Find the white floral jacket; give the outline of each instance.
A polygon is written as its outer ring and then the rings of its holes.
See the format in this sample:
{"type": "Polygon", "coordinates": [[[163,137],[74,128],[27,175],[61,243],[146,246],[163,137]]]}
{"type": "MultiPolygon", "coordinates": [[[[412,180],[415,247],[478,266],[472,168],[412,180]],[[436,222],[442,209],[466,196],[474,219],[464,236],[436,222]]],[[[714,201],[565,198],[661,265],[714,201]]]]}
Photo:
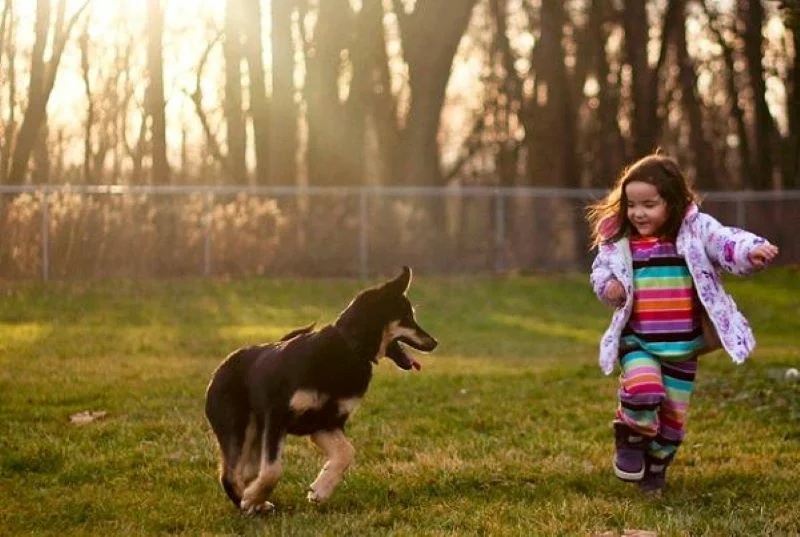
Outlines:
{"type": "MultiPolygon", "coordinates": [[[[687,211],[676,239],[676,249],[685,259],[693,280],[697,294],[716,332],[723,347],[736,363],[743,363],[755,347],[755,340],[748,322],[738,310],[733,300],[723,289],[718,271],[719,267],[736,275],[748,275],[756,270],[747,256],[754,246],[766,242],[763,238],[749,232],[731,227],[725,227],[712,217],[702,212],[693,203],[687,211]]],[[[616,242],[601,244],[592,266],[591,281],[595,293],[602,301],[607,302],[604,296],[605,286],[614,278],[622,284],[626,293],[626,301],[623,307],[615,309],[610,325],[601,339],[599,359],[600,367],[607,376],[613,371],[618,355],[620,337],[633,309],[633,281],[632,258],[628,238],[623,238],[616,242]]]]}

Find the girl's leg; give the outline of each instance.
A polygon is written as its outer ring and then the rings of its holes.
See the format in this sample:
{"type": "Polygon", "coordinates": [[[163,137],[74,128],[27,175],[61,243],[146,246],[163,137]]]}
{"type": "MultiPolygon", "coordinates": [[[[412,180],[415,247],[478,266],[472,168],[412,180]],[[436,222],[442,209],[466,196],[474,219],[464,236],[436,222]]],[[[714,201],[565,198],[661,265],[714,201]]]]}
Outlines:
{"type": "Polygon", "coordinates": [[[666,470],[673,458],[685,434],[686,417],[690,396],[694,387],[697,367],[697,357],[680,362],[662,362],[662,371],[666,393],[666,397],[659,412],[659,430],[654,439],[649,443],[646,458],[646,468],[645,475],[640,484],[643,490],[653,492],[662,489],[666,483],[666,470]]]}
{"type": "Polygon", "coordinates": [[[696,356],[692,359],[678,362],[671,362],[663,361],[662,366],[662,373],[666,397],[660,408],[658,419],[659,427],[655,437],[649,446],[648,451],[651,456],[657,459],[665,459],[673,457],[684,437],[686,418],[690,397],[694,387],[698,360],[696,356]]]}
{"type": "Polygon", "coordinates": [[[664,391],[658,359],[641,349],[637,348],[624,350],[620,356],[622,373],[620,377],[619,402],[614,425],[616,450],[614,460],[614,471],[616,476],[625,481],[639,481],[645,476],[645,453],[649,442],[656,435],[658,428],[658,408],[664,397],[664,391]]]}
{"type": "Polygon", "coordinates": [[[659,409],[666,396],[660,359],[639,348],[634,348],[622,352],[620,356],[621,375],[618,393],[619,403],[616,413],[615,423],[624,425],[635,432],[649,438],[655,437],[659,430],[659,409]]]}

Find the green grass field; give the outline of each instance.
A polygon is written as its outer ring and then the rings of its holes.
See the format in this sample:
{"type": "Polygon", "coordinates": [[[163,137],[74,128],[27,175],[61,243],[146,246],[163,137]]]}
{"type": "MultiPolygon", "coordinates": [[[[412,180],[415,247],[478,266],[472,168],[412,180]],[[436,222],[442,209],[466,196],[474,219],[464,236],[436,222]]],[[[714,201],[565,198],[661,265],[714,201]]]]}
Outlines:
{"type": "Polygon", "coordinates": [[[228,352],[239,346],[269,340],[310,321],[330,322],[362,284],[352,280],[275,281],[271,280],[18,284],[0,286],[0,535],[354,535],[512,535],[620,535],[628,529],[647,530],[662,535],[796,535],[800,528],[798,473],[800,466],[800,383],[782,379],[786,367],[800,367],[800,271],[784,267],[744,280],[726,279],[728,287],[753,325],[760,345],[748,364],[736,366],[719,351],[702,359],[685,442],[669,474],[669,487],[661,497],[649,497],[613,477],[610,466],[613,449],[610,422],[615,404],[616,378],[603,376],[596,364],[596,344],[611,314],[592,296],[586,275],[519,277],[429,278],[418,274],[410,292],[420,323],[441,341],[435,354],[422,357],[422,373],[400,372],[387,359],[376,368],[372,387],[347,428],[357,452],[355,464],[328,504],[320,507],[305,503],[305,492],[323,461],[307,439],[290,437],[284,453],[284,476],[273,496],[278,511],[262,518],[241,517],[216,482],[216,448],[202,413],[204,392],[212,371],[228,352]],[[82,426],[70,423],[70,415],[87,410],[108,412],[105,418],[82,426]]]}

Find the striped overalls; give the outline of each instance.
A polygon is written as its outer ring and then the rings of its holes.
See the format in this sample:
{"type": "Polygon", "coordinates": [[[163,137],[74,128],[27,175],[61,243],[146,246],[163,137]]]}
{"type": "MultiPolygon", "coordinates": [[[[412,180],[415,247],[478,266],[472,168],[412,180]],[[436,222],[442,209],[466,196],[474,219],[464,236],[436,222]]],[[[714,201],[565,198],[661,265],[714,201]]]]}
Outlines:
{"type": "Polygon", "coordinates": [[[662,239],[632,237],[630,243],[633,260],[634,309],[622,334],[619,355],[621,370],[618,405],[615,420],[650,439],[647,450],[651,458],[670,461],[684,436],[684,429],[689,400],[694,384],[697,366],[697,352],[703,345],[701,322],[701,307],[696,296],[691,275],[682,256],[677,253],[674,243],[662,239]]]}

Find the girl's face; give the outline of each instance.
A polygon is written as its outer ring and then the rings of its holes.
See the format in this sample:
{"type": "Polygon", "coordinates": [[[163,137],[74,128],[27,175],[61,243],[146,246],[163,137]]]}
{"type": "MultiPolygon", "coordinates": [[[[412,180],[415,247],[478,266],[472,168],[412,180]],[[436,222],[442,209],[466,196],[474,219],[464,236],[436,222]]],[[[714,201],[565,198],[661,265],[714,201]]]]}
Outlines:
{"type": "Polygon", "coordinates": [[[666,202],[661,196],[655,186],[641,181],[632,181],[625,186],[625,193],[627,200],[627,217],[640,236],[657,236],[668,219],[668,210],[666,202]]]}

